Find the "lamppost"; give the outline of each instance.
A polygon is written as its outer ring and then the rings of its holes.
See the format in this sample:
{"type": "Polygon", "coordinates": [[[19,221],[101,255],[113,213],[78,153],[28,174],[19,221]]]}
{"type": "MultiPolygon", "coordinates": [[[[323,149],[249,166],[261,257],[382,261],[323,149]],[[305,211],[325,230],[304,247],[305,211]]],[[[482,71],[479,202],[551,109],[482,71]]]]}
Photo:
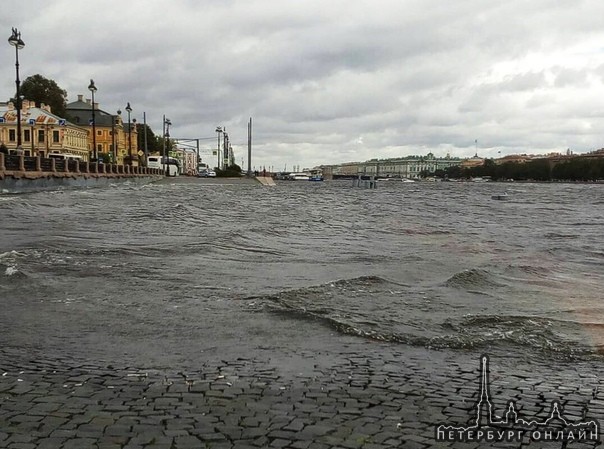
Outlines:
{"type": "Polygon", "coordinates": [[[19,49],[22,49],[25,45],[21,38],[21,34],[16,28],[12,28],[12,35],[8,39],[9,44],[15,47],[16,51],[16,61],[15,65],[16,69],[16,85],[17,129],[17,149],[19,153],[22,150],[21,145],[22,145],[21,126],[21,107],[20,90],[19,67],[18,53],[19,49]]]}
{"type": "Polygon", "coordinates": [[[216,129],[217,135],[217,169],[221,170],[220,169],[220,135],[222,132],[222,127],[218,126],[216,129]]]}
{"type": "Polygon", "coordinates": [[[132,109],[129,102],[128,102],[126,107],[125,110],[127,111],[128,115],[128,147],[129,161],[129,165],[132,165],[131,141],[131,121],[130,116],[132,109]]]}
{"type": "Polygon", "coordinates": [[[92,126],[93,146],[93,150],[92,154],[94,161],[98,161],[98,157],[96,143],[96,138],[95,115],[95,102],[94,95],[97,89],[92,78],[88,87],[91,92],[92,96],[92,126]]]}

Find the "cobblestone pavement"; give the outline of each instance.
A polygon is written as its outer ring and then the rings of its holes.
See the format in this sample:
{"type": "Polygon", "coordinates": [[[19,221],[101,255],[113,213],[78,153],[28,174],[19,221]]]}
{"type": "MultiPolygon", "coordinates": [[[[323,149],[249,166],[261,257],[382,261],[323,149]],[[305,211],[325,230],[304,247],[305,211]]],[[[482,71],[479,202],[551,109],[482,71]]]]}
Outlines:
{"type": "MultiPolygon", "coordinates": [[[[44,448],[80,449],[85,448],[111,449],[252,448],[363,448],[486,447],[475,443],[444,443],[435,441],[435,426],[440,423],[466,426],[475,415],[475,404],[479,389],[479,354],[440,351],[363,341],[343,347],[338,353],[308,351],[227,359],[214,357],[185,372],[97,365],[67,357],[24,356],[19,350],[4,349],[0,354],[0,447],[15,449],[44,448]]],[[[495,413],[502,412],[511,398],[517,401],[519,414],[544,418],[552,400],[560,400],[567,420],[580,420],[585,416],[602,421],[604,414],[604,395],[599,373],[601,362],[565,363],[504,354],[491,356],[490,381],[495,413]]],[[[525,447],[530,443],[499,443],[493,447],[525,447]]],[[[561,447],[561,443],[532,443],[529,447],[561,447]]],[[[572,447],[594,447],[585,443],[572,443],[572,447]]]]}

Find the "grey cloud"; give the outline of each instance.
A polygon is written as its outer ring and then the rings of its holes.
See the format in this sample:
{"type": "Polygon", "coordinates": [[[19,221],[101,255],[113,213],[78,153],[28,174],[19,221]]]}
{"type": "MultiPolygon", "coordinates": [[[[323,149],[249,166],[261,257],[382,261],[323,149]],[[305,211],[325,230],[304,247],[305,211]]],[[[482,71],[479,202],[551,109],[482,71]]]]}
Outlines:
{"type": "MultiPolygon", "coordinates": [[[[603,96],[604,58],[598,46],[604,3],[594,0],[546,0],[501,2],[478,0],[443,2],[439,0],[322,1],[286,2],[275,0],[221,1],[105,1],[102,8],[91,8],[88,2],[24,0],[9,14],[0,17],[1,28],[19,27],[26,42],[20,65],[24,76],[39,73],[54,79],[73,97],[85,91],[89,77],[98,83],[97,99],[108,112],[121,108],[130,101],[139,120],[144,110],[153,128],[160,131],[163,113],[173,119],[175,135],[210,137],[218,124],[228,127],[239,155],[245,156],[246,122],[253,115],[257,164],[280,166],[295,164],[307,165],[427,151],[473,155],[475,138],[484,152],[551,150],[569,146],[590,149],[601,146],[599,129],[604,127],[604,112],[597,99],[603,96]]],[[[14,91],[14,66],[6,64],[0,79],[4,99],[14,91]]],[[[10,46],[1,49],[4,62],[13,60],[10,46]]]]}

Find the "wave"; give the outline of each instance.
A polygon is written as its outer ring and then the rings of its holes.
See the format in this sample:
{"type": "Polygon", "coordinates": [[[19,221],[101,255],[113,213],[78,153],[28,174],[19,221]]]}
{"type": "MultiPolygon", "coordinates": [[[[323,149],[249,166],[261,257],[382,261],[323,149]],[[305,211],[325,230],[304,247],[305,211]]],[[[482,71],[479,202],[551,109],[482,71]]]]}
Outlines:
{"type": "Polygon", "coordinates": [[[0,264],[0,271],[4,277],[9,278],[14,281],[19,281],[24,279],[28,277],[27,275],[20,270],[14,265],[8,265],[0,264]]]}
{"type": "Polygon", "coordinates": [[[453,274],[445,283],[446,286],[455,288],[468,290],[483,287],[487,288],[494,287],[499,287],[502,285],[495,281],[493,276],[486,270],[480,269],[469,269],[453,274]]]}
{"type": "MultiPolygon", "coordinates": [[[[339,280],[316,286],[284,291],[270,296],[243,298],[250,301],[250,311],[270,313],[291,319],[315,322],[333,329],[339,333],[379,341],[419,346],[436,349],[484,349],[493,347],[520,348],[568,358],[581,357],[597,354],[598,348],[583,343],[587,326],[571,320],[565,321],[533,316],[511,315],[467,315],[455,317],[443,310],[446,305],[431,299],[426,292],[416,291],[411,287],[376,276],[363,276],[355,278],[339,280]]],[[[463,285],[484,283],[485,273],[478,270],[470,270],[469,277],[465,275],[454,276],[456,285],[461,277],[463,285]]]]}

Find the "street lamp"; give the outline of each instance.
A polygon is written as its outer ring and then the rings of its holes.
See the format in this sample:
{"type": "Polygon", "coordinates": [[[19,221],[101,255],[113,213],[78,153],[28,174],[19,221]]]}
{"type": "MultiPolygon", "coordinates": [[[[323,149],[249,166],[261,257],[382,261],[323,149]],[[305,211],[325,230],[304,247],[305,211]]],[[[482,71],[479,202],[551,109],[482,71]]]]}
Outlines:
{"type": "Polygon", "coordinates": [[[15,47],[16,51],[16,61],[15,65],[16,69],[16,84],[17,128],[17,150],[20,151],[22,143],[21,130],[21,107],[20,90],[19,67],[18,53],[19,49],[22,49],[25,45],[21,38],[21,34],[16,28],[12,28],[12,35],[8,39],[9,44],[15,47]]]}
{"type": "Polygon", "coordinates": [[[217,169],[220,169],[220,134],[223,132],[222,127],[218,126],[216,129],[217,135],[217,169]]]}
{"type": "Polygon", "coordinates": [[[125,109],[128,113],[128,147],[129,161],[129,165],[132,165],[131,141],[131,123],[130,116],[132,109],[129,102],[128,102],[126,107],[125,109]]]}
{"type": "Polygon", "coordinates": [[[93,150],[92,155],[94,160],[98,162],[98,157],[96,143],[96,138],[95,115],[95,102],[94,95],[97,89],[92,78],[88,87],[91,92],[92,96],[92,124],[93,146],[93,150]]]}

